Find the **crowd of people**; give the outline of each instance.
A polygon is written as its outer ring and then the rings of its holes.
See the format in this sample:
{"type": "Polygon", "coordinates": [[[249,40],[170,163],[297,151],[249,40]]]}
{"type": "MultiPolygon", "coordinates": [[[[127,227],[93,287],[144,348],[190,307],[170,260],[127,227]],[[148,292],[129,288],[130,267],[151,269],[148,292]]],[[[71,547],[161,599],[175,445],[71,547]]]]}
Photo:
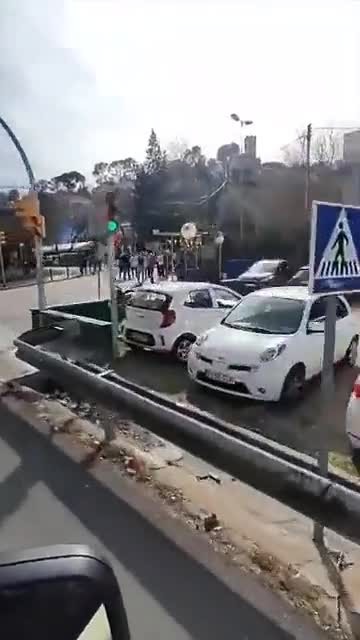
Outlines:
{"type": "Polygon", "coordinates": [[[130,251],[122,251],[118,257],[119,279],[124,281],[127,280],[136,279],[139,284],[148,279],[153,283],[154,281],[154,272],[156,271],[159,278],[165,277],[165,261],[164,256],[161,252],[157,253],[150,250],[144,250],[131,253],[130,251]]]}
{"type": "MultiPolygon", "coordinates": [[[[175,254],[171,260],[169,253],[160,251],[146,250],[133,250],[121,248],[116,252],[115,256],[116,264],[118,268],[118,279],[124,281],[137,280],[138,284],[142,284],[144,281],[149,280],[153,283],[155,274],[160,279],[168,277],[172,273],[176,274],[178,279],[183,279],[182,274],[182,264],[181,260],[176,261],[175,254]]],[[[106,247],[99,243],[90,253],[82,254],[79,258],[79,266],[81,275],[92,274],[102,271],[103,266],[107,264],[107,258],[106,247]]]]}

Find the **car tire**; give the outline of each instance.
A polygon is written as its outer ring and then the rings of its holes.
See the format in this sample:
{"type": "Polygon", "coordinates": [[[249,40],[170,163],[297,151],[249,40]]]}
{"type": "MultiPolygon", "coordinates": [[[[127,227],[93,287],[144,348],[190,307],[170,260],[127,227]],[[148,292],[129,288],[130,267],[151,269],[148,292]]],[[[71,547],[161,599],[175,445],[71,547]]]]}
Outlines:
{"type": "Polygon", "coordinates": [[[191,334],[184,334],[177,339],[174,345],[173,349],[173,353],[177,361],[183,364],[186,364],[191,347],[196,340],[195,336],[191,334]]]}
{"type": "Polygon", "coordinates": [[[357,363],[358,353],[358,345],[359,341],[358,337],[353,337],[345,355],[345,361],[347,365],[351,367],[355,367],[357,363]]]}
{"type": "Polygon", "coordinates": [[[281,401],[289,403],[298,401],[302,399],[304,393],[305,381],[305,369],[302,364],[298,364],[293,367],[288,373],[285,379],[282,390],[281,395],[281,401]]]}

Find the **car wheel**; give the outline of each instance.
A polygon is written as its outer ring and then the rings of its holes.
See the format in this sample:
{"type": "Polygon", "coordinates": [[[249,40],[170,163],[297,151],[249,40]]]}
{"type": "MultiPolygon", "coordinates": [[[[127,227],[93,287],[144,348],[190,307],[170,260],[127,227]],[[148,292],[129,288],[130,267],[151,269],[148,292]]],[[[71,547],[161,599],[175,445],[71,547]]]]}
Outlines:
{"type": "Polygon", "coordinates": [[[346,352],[345,356],[345,360],[348,365],[352,367],[356,366],[357,362],[358,354],[358,338],[354,337],[351,342],[346,352]]]}
{"type": "Polygon", "coordinates": [[[175,356],[178,361],[184,364],[187,362],[188,356],[191,348],[197,337],[189,335],[185,335],[180,337],[175,344],[173,351],[175,356]]]}
{"type": "Polygon", "coordinates": [[[303,395],[304,391],[305,383],[305,370],[303,365],[296,365],[290,370],[285,379],[281,395],[281,400],[285,402],[295,402],[301,399],[303,395]]]}

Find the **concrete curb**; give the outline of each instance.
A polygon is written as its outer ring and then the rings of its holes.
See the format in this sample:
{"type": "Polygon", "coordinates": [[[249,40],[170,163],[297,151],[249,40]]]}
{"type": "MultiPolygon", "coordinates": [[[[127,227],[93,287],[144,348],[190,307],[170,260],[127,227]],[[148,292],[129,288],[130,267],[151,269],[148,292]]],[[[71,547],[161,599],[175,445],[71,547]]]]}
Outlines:
{"type": "Polygon", "coordinates": [[[162,469],[181,460],[182,454],[180,450],[163,441],[149,452],[142,449],[131,441],[131,436],[126,437],[119,432],[116,433],[115,438],[107,443],[104,429],[83,418],[81,418],[67,407],[55,400],[46,399],[41,393],[25,387],[17,383],[11,383],[0,384],[0,396],[8,407],[7,398],[16,398],[32,404],[36,409],[38,418],[45,420],[52,431],[73,434],[80,434],[87,437],[97,446],[102,446],[98,453],[105,457],[122,459],[126,458],[135,459],[144,474],[150,475],[152,471],[162,469]]]}

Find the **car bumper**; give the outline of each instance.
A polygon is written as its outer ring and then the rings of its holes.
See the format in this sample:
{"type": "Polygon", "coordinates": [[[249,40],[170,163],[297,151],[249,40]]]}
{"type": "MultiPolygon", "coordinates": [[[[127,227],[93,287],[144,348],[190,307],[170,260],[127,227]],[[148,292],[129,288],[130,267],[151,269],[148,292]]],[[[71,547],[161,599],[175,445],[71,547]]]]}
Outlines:
{"type": "Polygon", "coordinates": [[[277,401],[280,399],[283,383],[285,377],[282,371],[274,361],[253,366],[250,371],[230,371],[223,365],[205,363],[196,356],[196,349],[192,349],[188,359],[188,372],[191,379],[195,382],[206,387],[213,389],[235,396],[244,397],[264,401],[277,401]],[[220,380],[212,379],[212,376],[217,377],[225,376],[224,380],[220,380]]]}
{"type": "Polygon", "coordinates": [[[172,350],[172,345],[163,333],[156,332],[146,332],[138,331],[139,336],[129,334],[132,330],[128,327],[123,327],[118,338],[131,347],[132,345],[145,350],[160,352],[168,352],[172,350]],[[147,337],[148,341],[146,342],[139,338],[142,336],[147,337]]]}
{"type": "Polygon", "coordinates": [[[349,441],[353,450],[360,450],[360,399],[355,397],[352,393],[349,401],[346,414],[346,430],[349,441]]]}

